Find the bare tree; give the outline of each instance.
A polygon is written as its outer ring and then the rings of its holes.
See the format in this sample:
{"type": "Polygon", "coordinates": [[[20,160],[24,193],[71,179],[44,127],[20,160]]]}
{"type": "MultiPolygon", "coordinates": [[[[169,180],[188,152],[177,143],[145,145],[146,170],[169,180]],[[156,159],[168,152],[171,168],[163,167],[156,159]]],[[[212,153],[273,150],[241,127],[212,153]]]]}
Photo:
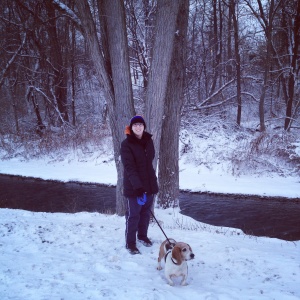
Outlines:
{"type": "MultiPolygon", "coordinates": [[[[101,5],[105,21],[108,52],[104,49],[103,53],[108,53],[105,61],[101,52],[97,36],[94,22],[89,8],[87,2],[77,0],[76,2],[85,37],[90,48],[91,55],[99,73],[99,77],[103,85],[107,95],[110,123],[113,135],[115,159],[118,173],[117,198],[117,213],[120,214],[124,213],[124,209],[121,204],[124,201],[119,201],[122,189],[121,181],[123,174],[122,166],[119,159],[119,147],[120,143],[124,137],[123,132],[124,127],[129,118],[134,113],[128,58],[124,8],[122,1],[117,0],[111,1],[104,1],[101,5]],[[107,62],[111,67],[112,73],[107,72],[107,62]]],[[[154,135],[154,141],[157,153],[159,153],[159,148],[164,109],[165,98],[172,54],[173,50],[173,42],[175,34],[175,26],[180,2],[167,0],[163,0],[158,3],[158,11],[152,64],[149,79],[149,84],[147,92],[146,109],[146,119],[149,129],[154,135]]]]}
{"type": "Polygon", "coordinates": [[[212,83],[210,87],[209,95],[212,95],[215,91],[217,85],[217,81],[221,78],[219,78],[220,72],[220,66],[222,54],[223,47],[222,38],[223,25],[221,5],[221,1],[219,0],[212,0],[213,17],[212,22],[213,31],[212,32],[211,46],[213,54],[212,65],[212,69],[213,73],[212,78],[212,83]]]}
{"type": "Polygon", "coordinates": [[[57,104],[58,109],[62,117],[62,121],[68,122],[69,120],[67,105],[67,74],[64,61],[63,56],[59,42],[57,31],[57,24],[55,8],[51,2],[46,1],[45,4],[48,18],[49,26],[47,27],[49,36],[49,42],[50,54],[49,59],[53,67],[53,73],[54,73],[52,86],[51,88],[51,92],[57,104]]]}
{"type": "Polygon", "coordinates": [[[168,79],[167,90],[165,101],[164,115],[160,145],[159,166],[159,171],[158,176],[160,187],[158,198],[158,204],[165,208],[178,205],[179,187],[179,136],[181,116],[181,112],[184,96],[184,84],[186,64],[187,33],[189,6],[189,0],[180,0],[180,5],[176,25],[176,32],[172,57],[172,62],[168,79]]]}
{"type": "MultiPolygon", "coordinates": [[[[173,43],[175,35],[175,28],[179,7],[179,1],[167,0],[159,0],[157,10],[158,10],[155,30],[155,34],[153,50],[153,55],[149,77],[149,81],[146,98],[146,109],[145,113],[146,121],[149,130],[153,135],[154,145],[157,153],[160,153],[160,142],[164,113],[164,105],[167,88],[167,85],[173,49],[173,43]]],[[[157,162],[157,156],[154,164],[156,168],[157,162]]]]}
{"type": "MultiPolygon", "coordinates": [[[[291,126],[293,114],[293,107],[295,91],[295,86],[297,75],[299,72],[299,67],[297,63],[297,60],[299,56],[300,36],[300,0],[297,0],[296,9],[294,16],[293,21],[290,32],[291,40],[291,62],[289,70],[288,79],[288,97],[286,109],[286,116],[284,126],[284,130],[289,130],[291,126]]],[[[300,105],[298,101],[298,107],[300,105]]]]}
{"type": "Polygon", "coordinates": [[[125,2],[127,14],[128,39],[129,39],[130,54],[132,73],[136,84],[141,83],[144,89],[146,89],[148,84],[148,78],[150,66],[152,49],[153,43],[153,34],[154,22],[156,14],[156,5],[155,1],[149,0],[138,1],[134,0],[127,0],[123,2],[125,2]]]}
{"type": "Polygon", "coordinates": [[[245,0],[252,12],[259,22],[262,27],[264,31],[266,43],[266,52],[264,60],[264,66],[263,85],[261,91],[259,102],[259,111],[260,127],[260,131],[266,131],[265,120],[265,100],[266,94],[269,84],[269,78],[271,61],[272,51],[272,44],[273,24],[274,16],[278,7],[278,3],[275,7],[275,0],[270,0],[268,5],[270,6],[266,7],[267,11],[264,10],[263,4],[261,0],[257,0],[258,10],[252,5],[251,1],[245,0]]]}
{"type": "Polygon", "coordinates": [[[6,75],[10,68],[14,62],[16,58],[19,54],[23,48],[26,40],[26,34],[24,34],[24,39],[23,37],[21,45],[17,48],[17,49],[11,56],[5,65],[5,67],[1,70],[0,75],[0,87],[1,87],[4,81],[6,75]]]}
{"type": "Polygon", "coordinates": [[[88,1],[76,0],[76,3],[83,29],[83,33],[89,47],[91,56],[96,68],[100,81],[104,88],[108,105],[109,119],[112,133],[114,150],[114,156],[118,174],[116,210],[117,214],[123,215],[125,211],[124,202],[124,198],[122,194],[122,184],[123,168],[120,159],[120,144],[124,137],[124,128],[130,118],[134,113],[131,82],[128,55],[126,30],[125,23],[125,14],[123,2],[119,0],[105,0],[103,4],[105,23],[107,27],[107,39],[109,51],[109,58],[104,59],[100,46],[94,21],[89,6],[88,1]],[[107,63],[110,63],[112,72],[112,78],[107,71],[107,63]]]}
{"type": "Polygon", "coordinates": [[[230,15],[232,16],[234,32],[234,50],[235,56],[236,78],[237,82],[236,84],[236,88],[237,94],[236,92],[237,100],[237,123],[240,127],[241,122],[242,106],[241,84],[241,60],[240,55],[239,34],[239,29],[237,11],[237,4],[235,0],[230,0],[229,8],[230,10],[230,15]]]}

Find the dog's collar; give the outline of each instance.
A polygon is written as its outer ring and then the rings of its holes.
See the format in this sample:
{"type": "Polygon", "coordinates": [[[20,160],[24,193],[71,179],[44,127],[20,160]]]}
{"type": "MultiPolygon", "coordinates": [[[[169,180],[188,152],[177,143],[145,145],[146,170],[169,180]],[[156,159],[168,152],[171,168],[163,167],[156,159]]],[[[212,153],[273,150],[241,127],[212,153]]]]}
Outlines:
{"type": "MultiPolygon", "coordinates": [[[[177,261],[174,260],[172,256],[171,257],[171,261],[176,265],[178,265],[177,261]]],[[[165,262],[167,258],[167,257],[171,252],[171,250],[167,252],[165,256],[165,262]]]]}
{"type": "Polygon", "coordinates": [[[178,265],[177,261],[174,261],[173,257],[171,257],[171,261],[176,265],[178,265]]]}

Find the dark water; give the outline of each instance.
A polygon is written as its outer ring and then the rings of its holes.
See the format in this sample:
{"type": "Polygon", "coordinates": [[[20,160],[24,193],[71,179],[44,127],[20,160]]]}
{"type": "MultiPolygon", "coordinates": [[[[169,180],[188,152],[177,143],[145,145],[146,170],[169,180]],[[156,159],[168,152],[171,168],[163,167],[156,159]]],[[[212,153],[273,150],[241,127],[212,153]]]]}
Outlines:
{"type": "Polygon", "coordinates": [[[197,220],[211,225],[236,228],[242,229],[247,234],[258,236],[267,236],[292,241],[300,240],[300,199],[270,198],[254,196],[232,195],[181,193],[180,200],[181,213],[192,217],[197,220]]]}
{"type": "MultiPolygon", "coordinates": [[[[179,201],[182,214],[187,215],[197,220],[211,225],[237,228],[242,229],[245,233],[257,236],[263,236],[274,237],[290,241],[300,240],[300,199],[268,198],[263,198],[255,196],[208,194],[191,193],[181,192],[179,201]]],[[[39,212],[60,212],[73,213],[83,211],[104,213],[108,212],[115,213],[115,187],[109,187],[96,184],[86,184],[71,182],[65,183],[53,181],[45,181],[36,179],[14,176],[0,175],[0,208],[6,208],[21,209],[39,212]]]]}
{"type": "Polygon", "coordinates": [[[116,200],[115,191],[115,187],[111,187],[94,184],[85,184],[73,182],[66,183],[55,181],[48,181],[37,179],[14,176],[0,175],[0,208],[6,208],[21,209],[38,212],[61,212],[72,213],[84,211],[91,212],[115,212],[115,204],[116,200]]]}

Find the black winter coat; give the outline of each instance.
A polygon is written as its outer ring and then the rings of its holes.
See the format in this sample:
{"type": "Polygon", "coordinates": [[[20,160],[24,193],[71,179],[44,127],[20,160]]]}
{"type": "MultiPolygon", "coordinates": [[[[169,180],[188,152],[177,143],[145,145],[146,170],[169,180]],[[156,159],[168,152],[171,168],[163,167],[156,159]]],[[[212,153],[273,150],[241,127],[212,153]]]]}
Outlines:
{"type": "Polygon", "coordinates": [[[155,151],[153,142],[152,135],[147,132],[144,132],[142,138],[143,139],[138,139],[135,135],[131,134],[127,134],[127,138],[121,143],[121,159],[124,167],[123,182],[123,192],[125,197],[133,197],[137,196],[136,191],[137,189],[142,188],[149,194],[156,194],[158,190],[157,178],[153,167],[152,162],[155,156],[155,151]]]}

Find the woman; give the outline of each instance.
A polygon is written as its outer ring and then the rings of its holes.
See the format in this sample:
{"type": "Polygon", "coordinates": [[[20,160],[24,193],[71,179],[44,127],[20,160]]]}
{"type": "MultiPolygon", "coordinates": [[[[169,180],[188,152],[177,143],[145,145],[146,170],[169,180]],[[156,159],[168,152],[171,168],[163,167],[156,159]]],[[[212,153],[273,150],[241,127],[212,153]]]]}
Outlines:
{"type": "Polygon", "coordinates": [[[144,246],[149,247],[153,244],[147,236],[154,195],[158,192],[157,178],[152,163],[155,156],[155,152],[152,135],[145,131],[146,125],[142,116],[137,115],[132,118],[129,126],[126,126],[125,133],[127,137],[121,144],[121,158],[124,168],[123,184],[124,188],[123,192],[126,199],[126,229],[125,233],[126,243],[126,247],[131,254],[139,254],[140,252],[136,245],[136,237],[144,246]],[[145,199],[146,203],[141,202],[141,199],[145,199]]]}

